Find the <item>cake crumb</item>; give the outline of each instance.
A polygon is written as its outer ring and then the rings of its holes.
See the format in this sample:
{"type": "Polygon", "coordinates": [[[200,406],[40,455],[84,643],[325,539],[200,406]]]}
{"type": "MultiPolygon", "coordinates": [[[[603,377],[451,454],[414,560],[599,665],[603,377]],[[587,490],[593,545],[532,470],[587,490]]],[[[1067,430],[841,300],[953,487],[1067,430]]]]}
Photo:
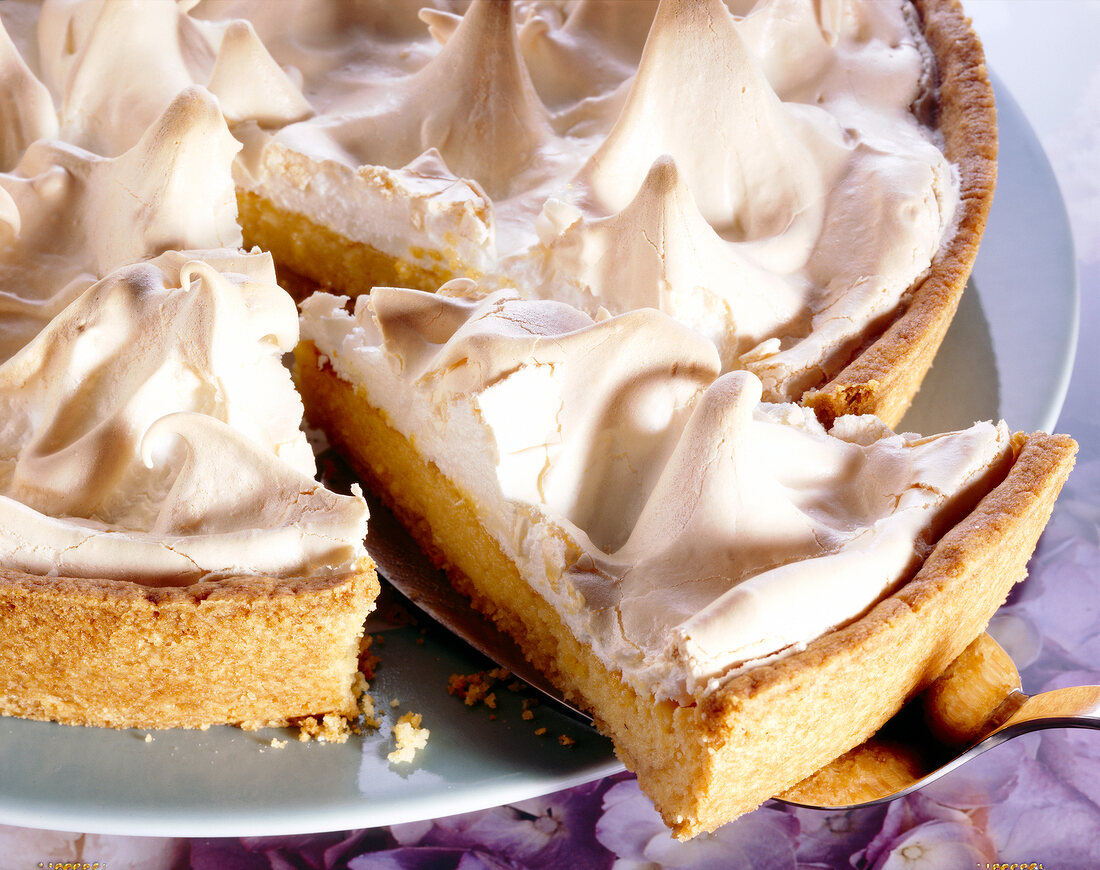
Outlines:
{"type": "Polygon", "coordinates": [[[353,679],[352,690],[353,696],[358,699],[369,690],[369,683],[365,675],[360,671],[355,674],[353,679]]]}
{"type": "Polygon", "coordinates": [[[276,749],[280,749],[284,748],[288,745],[287,741],[276,738],[272,738],[269,743],[270,747],[276,749]]]}
{"type": "Polygon", "coordinates": [[[536,729],[534,733],[539,736],[544,736],[547,732],[547,727],[543,726],[536,729]]]}
{"type": "Polygon", "coordinates": [[[390,707],[395,709],[400,706],[400,701],[396,697],[390,701],[390,707]]]}
{"type": "Polygon", "coordinates": [[[484,671],[466,675],[460,674],[452,674],[448,680],[448,693],[461,698],[467,706],[474,706],[488,695],[496,681],[491,672],[484,671]]]}
{"type": "MultiPolygon", "coordinates": [[[[355,698],[362,726],[371,729],[376,729],[380,727],[381,723],[376,714],[374,698],[369,694],[369,684],[363,672],[358,672],[355,676],[352,689],[355,698]]],[[[352,730],[356,733],[361,733],[360,729],[352,725],[352,730]]]]}
{"type": "Polygon", "coordinates": [[[522,720],[529,721],[534,719],[534,713],[528,709],[524,709],[521,714],[522,720]]]}
{"type": "Polygon", "coordinates": [[[569,747],[575,745],[576,741],[572,738],[565,734],[560,734],[558,737],[558,744],[564,747],[569,747]]]}
{"type": "Polygon", "coordinates": [[[358,700],[358,705],[364,726],[372,729],[376,729],[380,727],[381,723],[380,719],[376,716],[375,702],[371,694],[363,693],[358,700]]]}
{"type": "Polygon", "coordinates": [[[387,755],[387,760],[392,763],[405,763],[410,762],[414,759],[416,752],[426,746],[430,733],[428,729],[421,727],[422,717],[419,713],[406,712],[398,721],[393,728],[396,749],[387,755]]]}
{"type": "Polygon", "coordinates": [[[298,724],[300,730],[298,739],[302,742],[308,742],[312,739],[328,743],[345,743],[352,731],[345,717],[330,713],[324,715],[320,721],[311,716],[301,720],[298,724]]]}
{"type": "Polygon", "coordinates": [[[145,743],[150,743],[154,741],[153,737],[150,733],[146,733],[143,739],[145,743]]]}

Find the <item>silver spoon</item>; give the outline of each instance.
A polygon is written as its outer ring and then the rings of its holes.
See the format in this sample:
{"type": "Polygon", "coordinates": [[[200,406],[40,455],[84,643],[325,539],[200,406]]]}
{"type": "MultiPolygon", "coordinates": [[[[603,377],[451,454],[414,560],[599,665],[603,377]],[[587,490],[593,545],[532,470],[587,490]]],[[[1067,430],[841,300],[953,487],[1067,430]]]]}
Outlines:
{"type": "MultiPolygon", "coordinates": [[[[917,791],[981,754],[1019,735],[1050,727],[1100,728],[1100,685],[1060,689],[1029,697],[1019,689],[1019,679],[1011,659],[985,634],[967,652],[981,641],[988,656],[994,648],[993,659],[984,665],[986,674],[958,674],[966,652],[933,688],[966,690],[982,679],[1003,685],[997,706],[991,711],[966,710],[967,715],[981,715],[971,726],[969,745],[953,755],[925,724],[907,723],[904,710],[882,732],[779,797],[783,802],[810,808],[844,810],[884,803],[917,791]],[[902,755],[910,761],[913,755],[936,758],[932,764],[897,763],[899,741],[904,747],[902,755]],[[888,731],[899,722],[904,733],[893,738],[888,731]]],[[[590,725],[592,717],[572,704],[526,659],[517,644],[469,605],[430,561],[393,514],[368,492],[367,498],[371,516],[366,544],[385,579],[416,607],[499,666],[504,667],[575,719],[590,725]]],[[[944,696],[941,692],[925,692],[925,708],[932,706],[927,698],[944,696]]]]}

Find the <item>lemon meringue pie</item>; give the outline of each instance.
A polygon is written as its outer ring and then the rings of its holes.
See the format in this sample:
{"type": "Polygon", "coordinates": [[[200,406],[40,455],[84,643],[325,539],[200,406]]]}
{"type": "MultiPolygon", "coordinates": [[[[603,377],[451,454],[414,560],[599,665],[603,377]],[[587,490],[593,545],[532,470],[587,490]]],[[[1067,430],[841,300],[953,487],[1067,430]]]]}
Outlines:
{"type": "Polygon", "coordinates": [[[874,416],[840,416],[828,431],[805,406],[764,402],[762,382],[751,372],[723,373],[713,343],[652,308],[594,318],[562,302],[523,299],[509,290],[484,294],[461,278],[435,292],[378,287],[347,311],[345,298],[318,293],[304,301],[298,375],[309,415],[390,505],[457,588],[497,622],[572,700],[590,711],[677,835],[692,836],[748,811],[867,738],[971,642],[1019,578],[1074,457],[1074,442],[1058,435],[1011,436],[1003,423],[929,437],[896,435],[874,416]]]}
{"type": "Polygon", "coordinates": [[[956,0],[602,0],[351,3],[250,0],[5,0],[0,6],[0,446],[0,713],[86,724],[151,727],[281,723],[316,714],[353,715],[357,644],[379,586],[362,543],[368,513],[360,493],[337,495],[322,487],[300,425],[304,410],[409,525],[421,545],[571,698],[588,708],[678,837],[710,830],[791,786],[865,739],[970,644],[1019,578],[1074,457],[1070,438],[1012,433],[1002,422],[929,437],[894,434],[957,308],[985,224],[996,175],[995,113],[980,46],[956,0]],[[296,382],[282,361],[296,347],[296,382]]]}

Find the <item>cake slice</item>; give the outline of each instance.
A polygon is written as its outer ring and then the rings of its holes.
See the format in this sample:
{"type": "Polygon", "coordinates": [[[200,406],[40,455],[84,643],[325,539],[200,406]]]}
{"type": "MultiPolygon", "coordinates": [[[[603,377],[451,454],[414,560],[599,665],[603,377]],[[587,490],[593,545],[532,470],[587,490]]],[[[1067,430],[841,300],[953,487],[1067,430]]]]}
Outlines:
{"type": "Polygon", "coordinates": [[[299,427],[303,410],[281,358],[299,337],[295,305],[276,282],[268,255],[218,251],[172,252],[113,271],[83,292],[0,367],[0,516],[0,713],[74,724],[148,728],[283,724],[308,716],[355,716],[355,681],[363,622],[379,591],[374,568],[363,547],[368,512],[361,497],[332,494],[316,481],[313,454],[299,427]]]}
{"type": "Polygon", "coordinates": [[[793,785],[869,736],[973,641],[1019,578],[1073,460],[1071,439],[1040,434],[1010,436],[1002,423],[926,438],[896,435],[872,417],[842,417],[827,431],[807,408],[761,402],[762,385],[751,373],[721,373],[713,344],[658,312],[646,310],[595,319],[563,303],[524,300],[505,290],[484,296],[461,280],[437,292],[377,288],[348,311],[345,299],[319,294],[305,302],[297,377],[310,416],[388,502],[454,584],[504,629],[567,696],[590,711],[678,837],[713,829],[793,785]]]}

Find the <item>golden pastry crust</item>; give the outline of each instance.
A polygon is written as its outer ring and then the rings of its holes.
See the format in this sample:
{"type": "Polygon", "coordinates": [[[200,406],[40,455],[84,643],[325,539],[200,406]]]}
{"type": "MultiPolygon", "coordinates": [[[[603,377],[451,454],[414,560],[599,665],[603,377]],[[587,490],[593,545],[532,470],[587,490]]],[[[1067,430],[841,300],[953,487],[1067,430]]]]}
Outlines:
{"type": "Polygon", "coordinates": [[[834,418],[847,414],[874,414],[895,427],[913,400],[953,318],[973,266],[992,202],[996,182],[998,145],[994,97],[980,43],[957,0],[912,0],[921,20],[923,32],[937,62],[938,128],[943,137],[945,155],[958,169],[960,192],[954,235],[945,241],[923,282],[911,290],[892,323],[866,346],[829,382],[806,393],[802,399],[828,426],[834,418]]]}
{"type": "Polygon", "coordinates": [[[992,637],[983,633],[962,653],[921,697],[920,702],[928,730],[940,743],[961,749],[981,739],[994,725],[999,724],[1009,696],[1021,689],[1021,680],[1014,662],[992,637]]]}
{"type": "Polygon", "coordinates": [[[310,418],[391,506],[435,563],[446,571],[452,583],[519,643],[527,655],[565,694],[593,712],[598,727],[613,739],[617,751],[678,837],[686,838],[715,828],[799,782],[826,764],[866,740],[912,696],[931,683],[982,630],[1013,584],[1025,576],[1028,559],[1073,462],[1076,446],[1069,437],[1040,434],[1014,437],[1015,458],[1003,481],[939,541],[916,577],[861,618],[812,642],[804,651],[742,673],[692,707],[643,696],[628,686],[567,629],[556,611],[526,584],[479,521],[477,507],[349,384],[320,363],[315,347],[305,342],[297,350],[299,382],[310,418]]]}
{"type": "Polygon", "coordinates": [[[0,570],[0,714],[94,726],[158,728],[235,724],[250,727],[287,723],[302,716],[332,713],[355,717],[356,704],[352,689],[363,622],[380,590],[372,562],[365,558],[355,571],[308,578],[233,577],[198,582],[189,586],[156,588],[126,581],[34,576],[7,569],[0,570]]]}
{"type": "Polygon", "coordinates": [[[875,800],[903,789],[926,774],[927,768],[923,758],[913,747],[872,737],[818,770],[809,777],[778,796],[781,800],[816,807],[844,807],[875,800]]]}

